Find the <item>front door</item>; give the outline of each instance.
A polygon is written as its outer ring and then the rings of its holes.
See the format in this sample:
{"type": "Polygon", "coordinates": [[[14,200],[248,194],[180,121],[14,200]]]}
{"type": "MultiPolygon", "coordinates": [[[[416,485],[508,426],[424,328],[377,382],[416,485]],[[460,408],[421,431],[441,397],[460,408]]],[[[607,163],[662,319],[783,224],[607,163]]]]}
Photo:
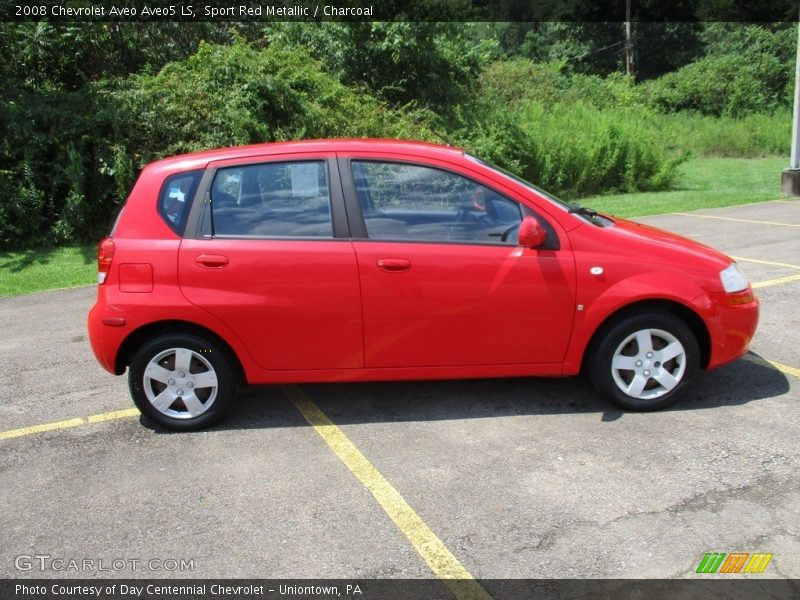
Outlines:
{"type": "Polygon", "coordinates": [[[365,364],[368,368],[560,363],[563,359],[569,341],[574,313],[575,273],[572,252],[551,243],[543,249],[520,248],[516,242],[516,231],[525,208],[511,198],[472,179],[445,169],[405,163],[352,158],[347,162],[366,227],[366,239],[353,240],[360,274],[364,319],[365,364]]]}

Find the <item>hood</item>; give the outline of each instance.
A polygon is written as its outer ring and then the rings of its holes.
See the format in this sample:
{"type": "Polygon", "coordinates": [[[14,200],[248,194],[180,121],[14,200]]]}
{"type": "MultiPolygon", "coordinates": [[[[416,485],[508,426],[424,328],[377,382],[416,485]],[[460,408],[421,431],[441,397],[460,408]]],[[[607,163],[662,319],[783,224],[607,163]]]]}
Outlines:
{"type": "Polygon", "coordinates": [[[693,240],[658,228],[621,218],[613,217],[615,225],[605,230],[626,237],[632,242],[637,242],[646,247],[653,253],[654,257],[659,257],[671,262],[680,259],[681,255],[687,259],[705,259],[709,261],[709,266],[720,270],[725,268],[733,261],[729,256],[717,250],[693,240]]]}

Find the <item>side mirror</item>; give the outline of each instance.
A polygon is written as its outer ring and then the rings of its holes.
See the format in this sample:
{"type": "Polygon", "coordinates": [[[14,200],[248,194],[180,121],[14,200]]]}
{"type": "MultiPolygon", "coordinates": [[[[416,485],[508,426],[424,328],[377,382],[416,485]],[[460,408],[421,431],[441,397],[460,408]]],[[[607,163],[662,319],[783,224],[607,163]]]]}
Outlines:
{"type": "Polygon", "coordinates": [[[541,246],[545,241],[547,237],[547,233],[535,217],[531,216],[527,216],[520,223],[518,234],[518,244],[523,247],[534,248],[541,246]]]}

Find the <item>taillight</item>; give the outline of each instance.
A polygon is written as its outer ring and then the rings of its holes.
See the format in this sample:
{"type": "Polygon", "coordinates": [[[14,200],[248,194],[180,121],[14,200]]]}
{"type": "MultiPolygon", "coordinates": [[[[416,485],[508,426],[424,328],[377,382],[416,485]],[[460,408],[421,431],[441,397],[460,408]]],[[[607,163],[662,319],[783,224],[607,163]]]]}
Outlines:
{"type": "Polygon", "coordinates": [[[103,284],[110,270],[115,250],[115,245],[111,237],[105,237],[98,243],[98,274],[97,276],[98,284],[103,284]]]}

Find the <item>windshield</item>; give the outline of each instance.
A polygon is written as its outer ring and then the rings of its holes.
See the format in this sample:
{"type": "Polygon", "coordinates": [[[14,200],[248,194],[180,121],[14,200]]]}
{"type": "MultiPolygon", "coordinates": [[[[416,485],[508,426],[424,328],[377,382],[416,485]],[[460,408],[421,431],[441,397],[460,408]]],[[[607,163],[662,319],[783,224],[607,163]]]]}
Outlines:
{"type": "Polygon", "coordinates": [[[465,152],[465,157],[479,164],[489,168],[509,178],[527,188],[548,199],[561,208],[599,227],[608,227],[613,225],[613,221],[607,217],[600,215],[595,211],[575,203],[566,202],[558,198],[552,194],[527,181],[520,177],[502,168],[487,161],[485,161],[465,152]]]}
{"type": "Polygon", "coordinates": [[[565,210],[569,210],[573,206],[550,193],[516,175],[494,164],[474,156],[465,152],[465,157],[479,164],[494,170],[552,201],[565,210]]]}

